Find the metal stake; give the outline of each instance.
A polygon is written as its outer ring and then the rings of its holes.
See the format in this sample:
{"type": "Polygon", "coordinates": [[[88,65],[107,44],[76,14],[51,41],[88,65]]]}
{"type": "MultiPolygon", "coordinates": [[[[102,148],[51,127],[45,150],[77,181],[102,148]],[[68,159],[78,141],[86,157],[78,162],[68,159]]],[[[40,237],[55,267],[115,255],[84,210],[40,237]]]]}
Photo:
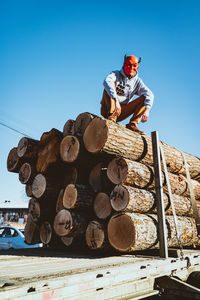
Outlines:
{"type": "Polygon", "coordinates": [[[164,202],[163,197],[162,176],[161,166],[160,151],[158,133],[159,132],[155,131],[151,133],[152,141],[153,156],[154,168],[155,178],[156,198],[157,205],[158,223],[158,232],[159,244],[160,248],[159,249],[160,257],[163,258],[168,258],[168,252],[167,235],[167,231],[165,217],[164,202]]]}

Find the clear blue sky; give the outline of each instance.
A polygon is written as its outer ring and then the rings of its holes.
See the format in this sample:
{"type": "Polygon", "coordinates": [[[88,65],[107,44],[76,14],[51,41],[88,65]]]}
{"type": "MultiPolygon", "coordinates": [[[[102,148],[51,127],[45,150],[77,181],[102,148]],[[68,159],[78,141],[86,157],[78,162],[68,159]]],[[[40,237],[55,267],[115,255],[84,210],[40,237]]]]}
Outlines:
{"type": "MultiPolygon", "coordinates": [[[[54,127],[61,131],[66,120],[75,118],[79,113],[87,111],[99,115],[100,102],[103,90],[102,81],[111,70],[121,69],[124,53],[141,56],[142,60],[139,70],[139,75],[155,94],[155,101],[148,122],[139,128],[149,134],[155,130],[159,131],[160,139],[177,148],[195,155],[200,156],[200,140],[199,136],[200,120],[200,85],[199,81],[200,59],[200,24],[199,19],[200,1],[160,1],[154,0],[132,1],[62,1],[12,0],[6,1],[0,0],[0,122],[12,127],[34,138],[39,139],[42,133],[54,127]]],[[[19,183],[17,174],[7,172],[6,165],[7,154],[11,148],[17,145],[21,135],[0,125],[0,202],[6,199],[14,201],[26,201],[23,184],[19,183]]]]}

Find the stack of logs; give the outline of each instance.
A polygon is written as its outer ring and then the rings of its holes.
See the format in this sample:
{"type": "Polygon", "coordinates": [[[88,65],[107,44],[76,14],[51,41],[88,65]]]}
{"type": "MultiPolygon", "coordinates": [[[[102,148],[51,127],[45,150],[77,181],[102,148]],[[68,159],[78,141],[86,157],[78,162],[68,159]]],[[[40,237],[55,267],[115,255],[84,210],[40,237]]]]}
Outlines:
{"type": "MultiPolygon", "coordinates": [[[[40,242],[53,247],[73,247],[82,248],[86,245],[91,249],[114,249],[125,252],[159,247],[157,231],[158,227],[156,209],[156,201],[151,138],[147,135],[142,135],[125,128],[124,126],[88,113],[81,113],[75,120],[68,120],[65,124],[62,132],[56,129],[43,133],[39,141],[24,137],[19,142],[18,146],[12,149],[8,155],[7,164],[8,171],[18,173],[20,182],[24,184],[27,196],[32,198],[29,201],[29,213],[27,223],[25,227],[25,238],[28,245],[40,242]]],[[[178,229],[181,234],[181,240],[183,247],[187,246],[194,247],[199,244],[195,220],[194,221],[183,158],[181,152],[169,145],[162,143],[166,159],[176,213],[178,217],[178,229]]],[[[164,198],[169,247],[178,247],[175,227],[164,174],[163,175],[164,198]]],[[[200,211],[200,158],[185,153],[188,164],[198,208],[200,211]]]]}

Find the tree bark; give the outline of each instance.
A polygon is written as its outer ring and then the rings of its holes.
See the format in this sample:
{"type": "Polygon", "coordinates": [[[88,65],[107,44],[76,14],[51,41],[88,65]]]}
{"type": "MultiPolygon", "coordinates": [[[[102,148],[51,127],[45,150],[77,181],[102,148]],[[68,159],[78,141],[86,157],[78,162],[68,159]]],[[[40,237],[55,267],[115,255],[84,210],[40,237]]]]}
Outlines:
{"type": "Polygon", "coordinates": [[[105,219],[111,215],[112,211],[111,203],[110,202],[110,198],[106,193],[100,192],[99,192],[96,196],[94,200],[93,206],[94,212],[99,219],[105,219]]]}
{"type": "Polygon", "coordinates": [[[60,144],[63,137],[63,134],[58,130],[53,128],[48,132],[44,132],[41,137],[39,144],[38,157],[37,161],[36,168],[37,173],[46,173],[48,168],[50,166],[58,161],[60,157],[60,144]]]}
{"type": "Polygon", "coordinates": [[[80,209],[87,209],[92,210],[93,205],[94,193],[89,186],[69,184],[65,189],[64,191],[63,198],[63,206],[67,209],[77,208],[80,209]]]}
{"type": "MultiPolygon", "coordinates": [[[[157,219],[157,215],[151,215],[131,213],[124,213],[122,214],[114,215],[110,220],[108,224],[108,238],[111,245],[117,250],[124,252],[128,252],[138,250],[143,250],[151,248],[158,248],[157,228],[158,226],[157,219]]],[[[198,244],[197,232],[195,222],[193,218],[185,217],[178,217],[178,229],[181,234],[181,241],[183,246],[194,246],[198,244]]],[[[178,247],[179,245],[177,240],[175,227],[174,224],[173,216],[166,216],[166,223],[168,235],[168,247],[178,247]]]]}
{"type": "Polygon", "coordinates": [[[96,220],[92,220],[88,225],[86,231],[86,236],[85,234],[86,239],[86,243],[89,248],[93,250],[99,250],[97,249],[103,250],[101,249],[107,250],[111,249],[111,247],[109,243],[107,234],[106,223],[101,222],[96,220]]]}
{"type": "MultiPolygon", "coordinates": [[[[144,165],[144,164],[126,159],[122,158],[115,158],[108,164],[107,173],[108,178],[114,183],[117,184],[123,183],[123,184],[132,186],[137,188],[150,189],[155,189],[154,171],[152,167],[144,165]]],[[[168,175],[171,186],[172,193],[173,193],[187,197],[190,197],[187,181],[186,177],[182,175],[176,175],[169,172],[168,175]]],[[[194,192],[196,199],[200,199],[200,184],[197,180],[192,180],[192,184],[194,192]]],[[[164,173],[162,173],[162,182],[163,188],[166,193],[168,192],[166,181],[164,173]]]]}
{"type": "MultiPolygon", "coordinates": [[[[86,129],[83,138],[84,143],[85,147],[89,152],[94,153],[102,152],[126,158],[131,160],[138,161],[148,165],[153,165],[153,161],[152,148],[151,138],[147,135],[141,135],[137,133],[127,129],[122,125],[120,125],[112,121],[104,119],[98,117],[93,119],[86,129]]],[[[183,158],[181,152],[175,148],[164,143],[162,143],[166,159],[168,170],[173,173],[183,173],[185,176],[185,172],[183,158]]],[[[190,173],[192,178],[200,174],[200,161],[197,157],[187,154],[186,155],[188,160],[190,173]]]]}
{"type": "Polygon", "coordinates": [[[18,173],[21,167],[24,162],[24,159],[19,157],[17,153],[17,147],[15,147],[11,149],[8,155],[7,160],[7,170],[10,172],[18,173]]]}
{"type": "Polygon", "coordinates": [[[26,184],[25,190],[26,194],[28,197],[32,197],[33,196],[32,191],[32,184],[26,184]]]}
{"type": "Polygon", "coordinates": [[[63,128],[63,135],[64,137],[70,135],[72,135],[72,137],[75,133],[74,127],[75,123],[75,121],[71,119],[68,119],[63,128]]]}
{"type": "MultiPolygon", "coordinates": [[[[128,186],[122,185],[117,185],[113,190],[110,196],[110,201],[113,209],[118,212],[122,211],[138,213],[147,213],[151,212],[157,213],[156,204],[156,197],[154,192],[148,191],[143,189],[139,189],[128,186]]],[[[189,198],[173,194],[173,200],[175,208],[176,214],[180,216],[193,216],[193,212],[191,202],[189,198]]],[[[172,214],[172,210],[169,199],[168,195],[164,193],[164,202],[166,214],[172,214]]],[[[200,202],[197,202],[197,206],[200,213],[200,202]]]]}

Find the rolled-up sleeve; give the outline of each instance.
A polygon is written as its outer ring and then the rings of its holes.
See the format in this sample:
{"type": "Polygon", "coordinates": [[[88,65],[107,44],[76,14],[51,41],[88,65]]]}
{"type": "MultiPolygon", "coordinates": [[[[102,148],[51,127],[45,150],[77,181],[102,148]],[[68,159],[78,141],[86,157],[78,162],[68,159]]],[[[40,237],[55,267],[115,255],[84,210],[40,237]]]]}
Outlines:
{"type": "Polygon", "coordinates": [[[145,100],[144,103],[147,108],[151,109],[152,106],[154,101],[154,95],[152,91],[145,85],[141,79],[140,78],[138,85],[137,91],[137,95],[142,96],[140,95],[144,95],[145,96],[145,100]]]}
{"type": "Polygon", "coordinates": [[[115,89],[116,78],[116,74],[113,72],[111,72],[105,79],[103,83],[105,89],[108,94],[111,98],[117,98],[116,87],[115,89]]]}

